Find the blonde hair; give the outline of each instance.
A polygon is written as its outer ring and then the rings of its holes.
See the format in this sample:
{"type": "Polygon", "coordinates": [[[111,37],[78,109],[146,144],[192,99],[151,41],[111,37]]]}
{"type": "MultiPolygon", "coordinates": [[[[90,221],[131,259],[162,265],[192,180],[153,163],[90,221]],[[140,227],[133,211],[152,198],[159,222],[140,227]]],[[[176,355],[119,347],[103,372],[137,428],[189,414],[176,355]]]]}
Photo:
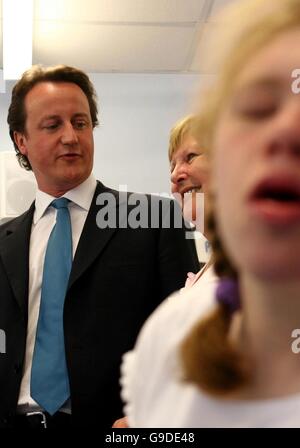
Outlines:
{"type": "MultiPolygon", "coordinates": [[[[275,37],[286,31],[300,26],[300,0],[244,0],[231,6],[222,16],[227,26],[225,35],[219,36],[221,48],[210,47],[207,54],[216,54],[220,70],[215,83],[207,92],[201,107],[198,119],[197,131],[205,147],[210,149],[210,153],[214,148],[214,134],[216,125],[225,103],[230,95],[236,79],[241,69],[255,52],[265,46],[275,37]]],[[[195,383],[210,393],[220,395],[236,390],[249,381],[253,368],[247,358],[237,351],[228,338],[232,314],[224,305],[219,304],[211,315],[197,323],[181,345],[181,353],[184,369],[185,379],[195,383]]],[[[211,193],[208,217],[208,225],[215,263],[215,270],[219,276],[238,278],[237,274],[230,262],[219,238],[214,210],[214,199],[211,193]]]]}
{"type": "Polygon", "coordinates": [[[176,122],[170,132],[169,144],[168,155],[170,162],[174,154],[182,143],[184,139],[187,135],[192,135],[193,137],[196,131],[198,135],[198,124],[199,118],[195,115],[189,115],[176,122]],[[195,129],[197,124],[197,130],[195,129]]]}
{"type": "Polygon", "coordinates": [[[243,0],[225,9],[224,13],[220,15],[221,23],[226,24],[219,34],[216,32],[206,50],[208,60],[213,57],[215,66],[219,69],[216,80],[211,88],[207,90],[202,101],[201,110],[198,116],[199,120],[198,132],[206,147],[213,149],[213,140],[214,130],[223,107],[231,92],[236,78],[245,64],[257,51],[267,44],[276,36],[283,32],[300,26],[300,0],[243,0]]]}

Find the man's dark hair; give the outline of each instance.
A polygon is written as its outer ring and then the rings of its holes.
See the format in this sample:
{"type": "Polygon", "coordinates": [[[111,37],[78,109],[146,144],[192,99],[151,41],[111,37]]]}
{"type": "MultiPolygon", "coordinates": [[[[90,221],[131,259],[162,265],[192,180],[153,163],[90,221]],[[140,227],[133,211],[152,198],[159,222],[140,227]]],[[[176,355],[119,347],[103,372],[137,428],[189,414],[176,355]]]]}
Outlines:
{"type": "Polygon", "coordinates": [[[37,84],[43,82],[68,82],[73,83],[79,86],[86,96],[88,101],[91,115],[93,128],[98,125],[98,121],[97,96],[94,88],[88,76],[82,71],[73,67],[62,65],[51,67],[44,67],[40,65],[34,65],[22,75],[21,79],[16,83],[12,91],[11,103],[9,107],[7,120],[9,127],[9,133],[14,145],[18,160],[21,166],[28,170],[32,169],[29,161],[27,157],[20,153],[19,149],[14,140],[14,131],[26,133],[25,125],[26,121],[25,98],[28,92],[37,84]]]}

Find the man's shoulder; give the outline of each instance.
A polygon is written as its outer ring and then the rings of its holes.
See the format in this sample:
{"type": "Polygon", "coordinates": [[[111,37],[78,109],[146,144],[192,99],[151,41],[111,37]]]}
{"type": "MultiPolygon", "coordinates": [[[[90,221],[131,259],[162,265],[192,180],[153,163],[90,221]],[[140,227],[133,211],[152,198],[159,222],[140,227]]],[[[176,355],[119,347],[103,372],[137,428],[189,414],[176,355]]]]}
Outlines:
{"type": "MultiPolygon", "coordinates": [[[[124,207],[130,212],[133,208],[137,211],[144,212],[148,214],[157,214],[162,217],[168,215],[177,216],[177,220],[182,221],[182,212],[178,203],[171,196],[146,193],[123,190],[118,190],[107,187],[97,180],[97,184],[92,204],[92,208],[96,205],[102,206],[107,205],[113,208],[115,207],[123,209],[124,207]]],[[[93,210],[97,211],[97,208],[93,210]]]]}
{"type": "Polygon", "coordinates": [[[2,224],[0,219],[0,237],[1,237],[11,231],[15,231],[18,227],[24,225],[27,219],[33,216],[34,206],[33,208],[33,204],[29,209],[22,214],[16,217],[9,219],[5,220],[2,224]]]}
{"type": "Polygon", "coordinates": [[[162,202],[166,204],[171,204],[175,203],[177,204],[175,200],[171,196],[165,195],[161,195],[148,193],[138,192],[123,190],[117,190],[106,186],[98,180],[97,183],[95,194],[98,195],[102,193],[110,193],[114,196],[118,198],[123,202],[125,200],[129,201],[138,200],[143,200],[152,201],[153,203],[157,203],[162,202]]]}
{"type": "Polygon", "coordinates": [[[164,229],[168,230],[179,229],[186,231],[190,231],[190,225],[183,220],[181,208],[177,202],[171,197],[164,195],[158,195],[138,192],[117,190],[109,188],[98,182],[91,208],[91,215],[97,214],[97,225],[102,229],[110,226],[115,226],[118,228],[143,229],[148,231],[151,229],[156,232],[164,229]],[[127,222],[127,225],[123,224],[127,222]]]}

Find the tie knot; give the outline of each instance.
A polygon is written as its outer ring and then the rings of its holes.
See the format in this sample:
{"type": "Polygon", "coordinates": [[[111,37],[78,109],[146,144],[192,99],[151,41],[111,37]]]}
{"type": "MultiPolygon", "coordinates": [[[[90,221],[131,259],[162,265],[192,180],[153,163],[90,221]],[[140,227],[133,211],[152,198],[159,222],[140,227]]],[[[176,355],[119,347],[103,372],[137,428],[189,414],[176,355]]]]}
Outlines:
{"type": "Polygon", "coordinates": [[[69,200],[69,199],[63,197],[61,198],[56,199],[51,202],[51,206],[52,206],[57,209],[66,208],[67,208],[70,201],[69,200]]]}

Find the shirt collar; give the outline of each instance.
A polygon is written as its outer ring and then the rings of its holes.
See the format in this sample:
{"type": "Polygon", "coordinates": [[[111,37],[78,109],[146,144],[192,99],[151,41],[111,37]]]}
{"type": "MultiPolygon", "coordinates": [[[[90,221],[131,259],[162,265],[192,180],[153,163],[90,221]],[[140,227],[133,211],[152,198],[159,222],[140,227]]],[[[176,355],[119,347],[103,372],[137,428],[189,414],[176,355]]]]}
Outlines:
{"type": "MultiPolygon", "coordinates": [[[[73,189],[65,193],[62,197],[65,197],[81,208],[87,211],[89,210],[96,187],[97,182],[92,173],[86,180],[79,185],[73,189]]],[[[42,217],[52,201],[56,198],[38,189],[36,194],[35,205],[35,211],[33,221],[35,225],[39,220],[42,217]]]]}

